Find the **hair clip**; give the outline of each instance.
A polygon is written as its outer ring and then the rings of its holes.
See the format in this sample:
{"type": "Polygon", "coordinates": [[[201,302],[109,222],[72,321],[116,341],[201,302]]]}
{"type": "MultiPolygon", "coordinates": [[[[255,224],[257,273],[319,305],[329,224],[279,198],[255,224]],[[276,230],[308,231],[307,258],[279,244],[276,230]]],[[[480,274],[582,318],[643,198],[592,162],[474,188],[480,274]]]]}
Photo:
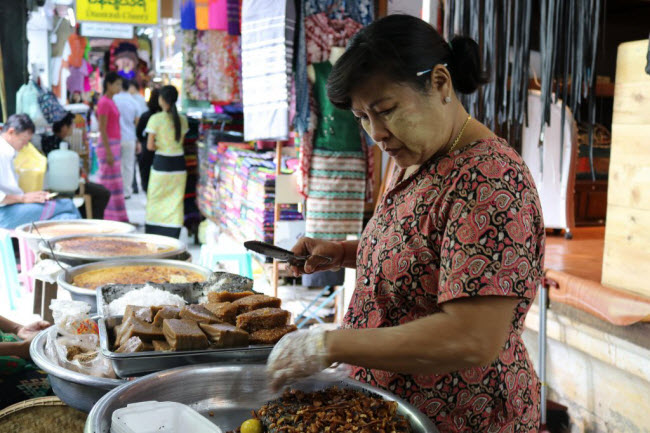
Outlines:
{"type": "MultiPolygon", "coordinates": [[[[430,68],[425,70],[417,72],[416,75],[418,77],[419,77],[427,73],[432,71],[433,69],[434,68],[430,68]]],[[[441,64],[445,67],[449,66],[446,63],[441,64]]]]}

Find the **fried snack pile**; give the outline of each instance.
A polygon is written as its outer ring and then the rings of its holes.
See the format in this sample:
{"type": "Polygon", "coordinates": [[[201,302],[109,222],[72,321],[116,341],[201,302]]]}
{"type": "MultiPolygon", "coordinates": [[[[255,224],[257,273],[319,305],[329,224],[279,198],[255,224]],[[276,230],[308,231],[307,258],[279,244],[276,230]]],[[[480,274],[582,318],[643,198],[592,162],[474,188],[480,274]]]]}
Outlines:
{"type": "MultiPolygon", "coordinates": [[[[266,433],[315,433],[319,432],[338,433],[356,432],[361,433],[407,433],[412,431],[409,421],[401,415],[397,414],[398,404],[371,393],[345,388],[332,387],[325,390],[308,393],[295,390],[286,390],[282,397],[263,406],[253,415],[260,420],[266,433]]],[[[238,428],[237,433],[242,432],[238,428]]]]}

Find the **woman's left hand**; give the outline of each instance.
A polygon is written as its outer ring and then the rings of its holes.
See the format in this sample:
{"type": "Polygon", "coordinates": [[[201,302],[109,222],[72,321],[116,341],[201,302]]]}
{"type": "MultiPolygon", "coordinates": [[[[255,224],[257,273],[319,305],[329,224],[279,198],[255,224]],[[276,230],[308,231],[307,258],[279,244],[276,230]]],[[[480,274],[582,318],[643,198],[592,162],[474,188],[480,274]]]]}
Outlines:
{"type": "Polygon", "coordinates": [[[21,327],[16,334],[19,338],[26,341],[30,341],[42,330],[47,328],[52,325],[46,321],[38,321],[22,327],[21,327]]]}
{"type": "Polygon", "coordinates": [[[271,382],[271,389],[276,392],[283,388],[290,381],[310,376],[329,367],[328,352],[325,343],[326,331],[321,329],[311,329],[309,330],[299,330],[285,335],[275,346],[267,362],[267,372],[271,382]]]}

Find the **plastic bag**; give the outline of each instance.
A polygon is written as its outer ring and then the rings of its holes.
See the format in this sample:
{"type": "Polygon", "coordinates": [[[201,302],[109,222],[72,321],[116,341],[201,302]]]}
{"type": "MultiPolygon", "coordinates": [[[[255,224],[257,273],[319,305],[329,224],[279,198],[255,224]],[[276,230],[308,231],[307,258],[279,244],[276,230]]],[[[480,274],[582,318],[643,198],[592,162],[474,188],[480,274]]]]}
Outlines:
{"type": "Polygon", "coordinates": [[[97,323],[89,317],[90,305],[84,302],[54,299],[50,306],[58,333],[49,333],[46,345],[46,353],[49,358],[55,360],[61,366],[69,370],[97,377],[116,378],[110,361],[102,355],[99,349],[99,339],[97,323]]]}
{"type": "Polygon", "coordinates": [[[28,271],[27,274],[30,277],[53,284],[56,283],[59,274],[64,271],[60,267],[70,268],[71,266],[65,263],[61,263],[60,265],[55,261],[50,259],[46,259],[40,261],[35,264],[33,268],[28,271]]]}
{"type": "Polygon", "coordinates": [[[47,158],[39,152],[34,145],[30,143],[18,152],[14,160],[14,168],[17,174],[19,186],[25,193],[43,190],[44,177],[47,169],[47,158]]]}

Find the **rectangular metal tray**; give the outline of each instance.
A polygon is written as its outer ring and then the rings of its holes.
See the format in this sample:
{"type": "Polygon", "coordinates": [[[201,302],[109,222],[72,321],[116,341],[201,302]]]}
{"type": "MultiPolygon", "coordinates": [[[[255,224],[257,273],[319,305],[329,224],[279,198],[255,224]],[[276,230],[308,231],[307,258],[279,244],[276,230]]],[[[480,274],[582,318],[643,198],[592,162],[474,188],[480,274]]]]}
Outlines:
{"type": "Polygon", "coordinates": [[[111,317],[98,319],[101,352],[106,357],[111,360],[115,373],[122,378],[144,374],[192,364],[215,363],[222,363],[235,364],[240,362],[253,363],[265,363],[273,348],[273,345],[253,345],[246,347],[172,352],[158,352],[116,353],[111,350],[111,339],[109,331],[122,322],[122,316],[111,317]]]}

